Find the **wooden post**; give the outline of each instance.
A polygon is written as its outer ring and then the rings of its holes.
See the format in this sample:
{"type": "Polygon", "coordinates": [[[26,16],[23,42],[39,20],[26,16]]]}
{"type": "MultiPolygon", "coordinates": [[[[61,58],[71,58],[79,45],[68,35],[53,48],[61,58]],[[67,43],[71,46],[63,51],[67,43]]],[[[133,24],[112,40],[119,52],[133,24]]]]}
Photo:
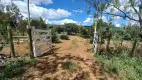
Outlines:
{"type": "Polygon", "coordinates": [[[34,57],[37,57],[37,53],[36,40],[36,36],[35,31],[35,27],[32,28],[33,32],[33,51],[34,57]]]}
{"type": "Polygon", "coordinates": [[[8,24],[7,28],[8,30],[8,38],[10,46],[10,55],[13,59],[15,57],[14,44],[13,43],[12,30],[11,26],[8,24]]]}
{"type": "Polygon", "coordinates": [[[55,53],[53,52],[53,48],[52,37],[52,30],[50,28],[50,47],[51,53],[55,53]]]}
{"type": "Polygon", "coordinates": [[[29,46],[30,52],[30,57],[33,58],[33,51],[32,40],[31,27],[27,26],[28,39],[29,46]]]}
{"type": "Polygon", "coordinates": [[[49,32],[50,38],[50,49],[52,49],[52,36],[51,32],[52,34],[51,28],[49,32]]]}

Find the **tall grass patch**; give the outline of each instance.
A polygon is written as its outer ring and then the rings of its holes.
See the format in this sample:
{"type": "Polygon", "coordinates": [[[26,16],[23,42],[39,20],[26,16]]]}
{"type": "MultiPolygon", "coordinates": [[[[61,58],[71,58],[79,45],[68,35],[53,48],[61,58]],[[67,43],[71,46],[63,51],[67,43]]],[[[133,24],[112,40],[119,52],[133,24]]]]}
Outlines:
{"type": "Polygon", "coordinates": [[[96,55],[96,56],[99,62],[100,61],[102,63],[107,70],[114,74],[114,73],[118,75],[119,76],[121,80],[142,80],[142,59],[139,59],[135,57],[130,57],[126,54],[125,53],[123,54],[110,54],[96,55]]]}

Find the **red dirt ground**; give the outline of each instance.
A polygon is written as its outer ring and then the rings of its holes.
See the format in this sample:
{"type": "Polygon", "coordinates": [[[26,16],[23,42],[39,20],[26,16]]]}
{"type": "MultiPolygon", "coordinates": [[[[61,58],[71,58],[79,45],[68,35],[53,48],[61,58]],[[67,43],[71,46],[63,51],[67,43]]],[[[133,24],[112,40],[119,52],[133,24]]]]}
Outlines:
{"type": "Polygon", "coordinates": [[[23,75],[25,80],[117,80],[117,78],[116,76],[111,74],[104,70],[104,69],[96,60],[91,54],[91,53],[87,50],[91,48],[90,44],[87,44],[87,40],[84,39],[76,36],[70,36],[70,40],[61,40],[61,43],[55,44],[54,51],[54,53],[48,53],[42,54],[44,55],[38,58],[37,59],[38,63],[34,66],[32,66],[28,69],[26,70],[24,75],[23,75]],[[71,66],[73,67],[73,72],[72,72],[65,68],[65,64],[68,62],[71,62],[75,65],[71,66]]]}

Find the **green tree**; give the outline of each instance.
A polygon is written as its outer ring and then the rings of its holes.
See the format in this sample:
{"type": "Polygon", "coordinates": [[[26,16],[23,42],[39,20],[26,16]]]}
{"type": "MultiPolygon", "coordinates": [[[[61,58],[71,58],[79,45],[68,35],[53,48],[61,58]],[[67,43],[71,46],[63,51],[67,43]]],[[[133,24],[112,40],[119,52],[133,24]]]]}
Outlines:
{"type": "Polygon", "coordinates": [[[36,29],[46,29],[47,27],[47,25],[44,20],[40,17],[39,21],[38,19],[32,19],[30,23],[32,25],[30,26],[35,26],[36,29]]]}
{"type": "Polygon", "coordinates": [[[20,12],[19,8],[12,2],[11,3],[11,4],[6,6],[7,14],[9,14],[9,15],[11,19],[10,22],[11,20],[13,24],[16,29],[17,30],[18,30],[17,27],[18,26],[20,21],[21,21],[23,17],[21,13],[20,12]]]}
{"type": "Polygon", "coordinates": [[[12,28],[16,27],[19,20],[20,21],[22,18],[23,17],[18,15],[20,14],[19,10],[15,4],[11,2],[11,4],[8,4],[6,7],[1,1],[1,0],[0,1],[0,32],[1,38],[5,39],[3,40],[7,42],[8,38],[7,40],[7,26],[9,23],[11,27],[12,25],[12,28]],[[5,8],[7,12],[5,14],[4,10],[5,8]]]}
{"type": "Polygon", "coordinates": [[[27,29],[26,25],[27,27],[28,23],[27,20],[22,20],[19,22],[19,26],[18,24],[17,28],[22,34],[24,37],[24,33],[25,33],[27,29]]]}
{"type": "Polygon", "coordinates": [[[134,53],[134,51],[136,47],[137,42],[138,34],[140,34],[141,31],[142,33],[142,1],[140,0],[124,0],[126,1],[118,0],[84,0],[87,2],[94,8],[95,8],[95,13],[98,13],[94,15],[101,15],[103,12],[103,14],[107,14],[113,16],[117,16],[121,17],[125,19],[127,19],[138,22],[140,25],[141,26],[139,30],[138,29],[138,33],[134,41],[134,43],[132,49],[133,50],[130,55],[132,56],[134,53]]]}
{"type": "Polygon", "coordinates": [[[65,27],[65,33],[66,31],[68,35],[70,35],[77,34],[79,30],[78,27],[79,26],[73,23],[68,23],[64,25],[65,27]]]}
{"type": "Polygon", "coordinates": [[[64,32],[64,26],[60,25],[61,26],[55,26],[55,31],[59,33],[60,34],[62,32],[64,32]]]}

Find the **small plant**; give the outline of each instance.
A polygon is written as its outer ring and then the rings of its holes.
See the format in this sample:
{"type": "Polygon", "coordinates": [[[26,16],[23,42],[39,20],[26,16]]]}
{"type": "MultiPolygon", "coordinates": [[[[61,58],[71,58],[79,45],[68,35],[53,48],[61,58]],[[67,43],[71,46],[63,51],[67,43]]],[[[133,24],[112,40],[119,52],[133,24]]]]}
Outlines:
{"type": "Polygon", "coordinates": [[[0,52],[3,48],[3,46],[0,46],[0,52]]]}
{"type": "Polygon", "coordinates": [[[24,71],[24,66],[28,64],[31,64],[32,65],[36,63],[36,60],[34,59],[30,60],[20,59],[15,59],[17,60],[12,60],[7,62],[6,64],[6,68],[5,66],[4,71],[3,70],[0,74],[0,80],[8,80],[8,78],[13,78],[17,76],[18,75],[22,75],[20,74],[24,73],[25,69],[24,71]]]}
{"type": "Polygon", "coordinates": [[[74,63],[70,61],[64,63],[64,68],[70,71],[71,72],[75,72],[76,71],[76,67],[75,63],[74,63]]]}
{"type": "Polygon", "coordinates": [[[77,43],[77,39],[73,39],[69,48],[67,49],[71,50],[71,49],[79,47],[79,45],[77,43]]]}
{"type": "Polygon", "coordinates": [[[0,51],[3,49],[4,45],[2,44],[0,44],[0,51]]]}
{"type": "Polygon", "coordinates": [[[69,36],[67,35],[62,34],[61,36],[60,34],[60,39],[65,40],[69,40],[69,36]]]}

